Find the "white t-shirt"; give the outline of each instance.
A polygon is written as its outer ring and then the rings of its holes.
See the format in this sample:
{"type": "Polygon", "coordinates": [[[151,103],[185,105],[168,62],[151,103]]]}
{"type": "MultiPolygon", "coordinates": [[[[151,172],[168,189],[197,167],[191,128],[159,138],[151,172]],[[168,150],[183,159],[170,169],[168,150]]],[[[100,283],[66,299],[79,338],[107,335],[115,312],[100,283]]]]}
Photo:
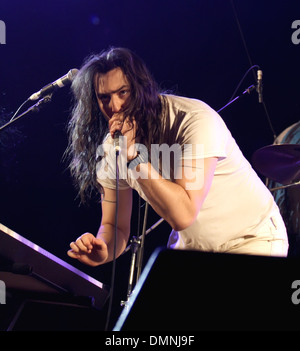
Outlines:
{"type": "MultiPolygon", "coordinates": [[[[279,211],[270,192],[254,171],[249,163],[243,155],[221,117],[215,111],[202,101],[171,95],[165,95],[168,105],[170,120],[169,130],[165,132],[170,140],[165,140],[165,144],[181,144],[203,145],[200,156],[195,154],[196,148],[193,148],[193,153],[182,158],[198,158],[217,157],[218,161],[210,190],[194,223],[186,229],[179,232],[172,230],[169,240],[168,246],[173,248],[194,249],[205,251],[223,251],[224,244],[236,239],[249,235],[255,234],[257,228],[261,226],[270,216],[273,211],[279,211]]],[[[115,189],[115,168],[114,153],[106,152],[105,161],[97,171],[98,180],[103,187],[115,189]],[[105,177],[101,176],[103,169],[106,173],[105,177]]],[[[134,188],[144,200],[148,201],[136,180],[131,175],[121,171],[120,174],[119,189],[134,188]]],[[[109,135],[104,141],[104,145],[112,145],[112,140],[109,135]]],[[[121,168],[126,170],[126,164],[121,168]]]]}

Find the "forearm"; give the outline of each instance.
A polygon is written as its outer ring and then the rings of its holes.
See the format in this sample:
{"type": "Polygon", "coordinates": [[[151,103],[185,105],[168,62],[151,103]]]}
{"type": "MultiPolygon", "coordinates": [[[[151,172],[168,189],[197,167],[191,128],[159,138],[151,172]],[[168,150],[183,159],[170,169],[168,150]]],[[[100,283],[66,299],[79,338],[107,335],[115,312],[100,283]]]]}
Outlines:
{"type": "Polygon", "coordinates": [[[199,204],[195,205],[189,195],[181,185],[165,179],[156,172],[149,162],[148,164],[139,164],[136,169],[141,175],[137,180],[150,203],[154,210],[170,224],[173,229],[178,230],[184,229],[192,224],[199,210],[199,204]]]}
{"type": "MultiPolygon", "coordinates": [[[[108,257],[106,262],[109,262],[113,260],[114,256],[114,252],[115,232],[115,226],[111,224],[101,224],[97,234],[97,238],[100,238],[106,243],[108,251],[108,257]]],[[[122,254],[126,247],[127,242],[126,238],[127,236],[118,228],[117,227],[117,232],[116,253],[116,258],[120,256],[122,254]]]]}

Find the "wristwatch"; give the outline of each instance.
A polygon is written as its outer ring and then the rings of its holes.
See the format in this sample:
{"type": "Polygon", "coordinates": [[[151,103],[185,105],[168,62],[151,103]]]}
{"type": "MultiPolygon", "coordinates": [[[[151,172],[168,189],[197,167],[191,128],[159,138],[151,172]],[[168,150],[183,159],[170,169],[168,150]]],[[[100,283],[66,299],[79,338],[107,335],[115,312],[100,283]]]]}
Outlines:
{"type": "Polygon", "coordinates": [[[139,149],[137,152],[137,156],[133,159],[127,163],[127,168],[131,170],[136,168],[135,167],[139,164],[144,163],[148,163],[148,153],[144,148],[140,151],[139,149]]]}

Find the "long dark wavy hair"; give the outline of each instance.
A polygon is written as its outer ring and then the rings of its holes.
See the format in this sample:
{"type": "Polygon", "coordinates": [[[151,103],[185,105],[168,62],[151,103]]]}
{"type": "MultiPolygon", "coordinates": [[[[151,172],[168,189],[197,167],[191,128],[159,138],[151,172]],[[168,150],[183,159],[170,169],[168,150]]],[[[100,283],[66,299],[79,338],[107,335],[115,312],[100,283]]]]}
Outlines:
{"type": "Polygon", "coordinates": [[[141,142],[150,148],[151,143],[159,142],[159,138],[161,130],[161,123],[162,103],[158,86],[143,61],[134,53],[128,49],[122,48],[111,48],[97,55],[93,55],[87,58],[75,78],[72,84],[72,89],[74,96],[74,104],[70,121],[68,125],[69,141],[68,149],[66,153],[70,159],[70,163],[69,167],[79,193],[80,198],[83,203],[90,199],[95,191],[99,192],[103,192],[101,185],[97,182],[96,171],[96,163],[101,160],[96,158],[96,151],[98,146],[101,145],[108,132],[108,122],[104,117],[98,105],[95,91],[94,82],[95,74],[104,74],[113,69],[118,67],[122,70],[130,85],[130,101],[122,111],[125,118],[135,118],[137,126],[137,133],[140,137],[141,142]]]}

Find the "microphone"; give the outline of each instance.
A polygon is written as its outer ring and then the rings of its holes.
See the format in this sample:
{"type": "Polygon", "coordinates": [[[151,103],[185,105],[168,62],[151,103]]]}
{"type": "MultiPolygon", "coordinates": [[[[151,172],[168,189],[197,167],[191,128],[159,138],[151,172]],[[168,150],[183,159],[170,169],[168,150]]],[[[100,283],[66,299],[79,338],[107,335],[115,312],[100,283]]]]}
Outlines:
{"type": "Polygon", "coordinates": [[[115,130],[113,141],[114,139],[114,149],[117,155],[118,154],[119,154],[121,147],[120,149],[119,137],[123,135],[121,133],[118,129],[116,132],[115,130]]]}
{"type": "Polygon", "coordinates": [[[263,74],[262,70],[258,69],[257,74],[257,94],[258,92],[259,103],[262,103],[263,101],[263,96],[262,92],[263,88],[262,83],[262,78],[263,74]]]}
{"type": "Polygon", "coordinates": [[[67,74],[61,77],[55,81],[45,86],[40,90],[29,97],[29,100],[36,100],[40,98],[53,92],[59,88],[61,88],[72,82],[78,72],[78,69],[71,69],[67,74]]]}

